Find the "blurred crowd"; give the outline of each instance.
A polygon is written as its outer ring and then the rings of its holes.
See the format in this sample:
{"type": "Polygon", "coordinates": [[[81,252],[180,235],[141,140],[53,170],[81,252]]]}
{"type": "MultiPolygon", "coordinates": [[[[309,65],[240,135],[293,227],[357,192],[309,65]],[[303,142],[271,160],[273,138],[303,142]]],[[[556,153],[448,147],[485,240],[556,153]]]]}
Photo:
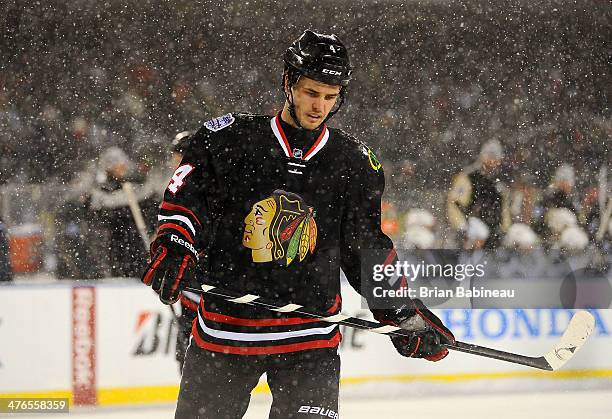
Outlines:
{"type": "Polygon", "coordinates": [[[602,165],[598,175],[591,181],[591,187],[581,191],[576,189],[576,169],[567,162],[557,166],[546,187],[538,188],[524,179],[506,181],[503,175],[504,149],[498,140],[491,140],[483,144],[478,158],[455,175],[445,196],[444,208],[423,209],[404,201],[396,203],[387,200],[383,205],[383,229],[404,249],[427,249],[456,248],[471,251],[504,249],[521,254],[527,254],[538,250],[556,253],[560,251],[567,255],[587,254],[598,262],[609,259],[612,252],[612,189],[608,164],[602,165]]]}
{"type": "MultiPolygon", "coordinates": [[[[348,92],[348,102],[331,122],[370,144],[384,164],[387,181],[384,226],[397,242],[412,246],[463,247],[477,241],[491,245],[531,246],[562,247],[567,241],[604,248],[611,235],[601,224],[607,200],[602,178],[608,176],[612,127],[609,105],[610,81],[607,45],[612,36],[606,2],[576,1],[570,5],[554,2],[508,5],[474,1],[459,4],[439,2],[359,1],[284,2],[262,1],[217,3],[209,1],[141,2],[79,0],[68,2],[49,0],[30,5],[9,0],[0,21],[5,29],[0,40],[0,184],[57,183],[70,189],[57,213],[59,242],[75,237],[87,244],[87,233],[135,244],[139,237],[118,236],[110,218],[133,224],[127,203],[114,195],[126,181],[136,184],[145,217],[151,217],[170,166],[171,140],[177,132],[195,129],[208,119],[235,110],[270,114],[281,108],[283,97],[280,90],[281,58],[284,47],[307,27],[337,34],[351,49],[356,74],[348,92]],[[446,199],[457,192],[457,179],[478,172],[486,144],[495,144],[497,163],[477,185],[499,191],[499,220],[493,220],[467,198],[446,199]],[[108,209],[124,211],[122,216],[108,217],[108,209]],[[308,6],[308,14],[295,12],[308,6]]],[[[127,273],[112,261],[104,272],[88,276],[127,273]]],[[[77,262],[86,268],[96,265],[82,251],[77,262]]],[[[78,267],[65,267],[69,275],[82,275],[78,267]]]]}

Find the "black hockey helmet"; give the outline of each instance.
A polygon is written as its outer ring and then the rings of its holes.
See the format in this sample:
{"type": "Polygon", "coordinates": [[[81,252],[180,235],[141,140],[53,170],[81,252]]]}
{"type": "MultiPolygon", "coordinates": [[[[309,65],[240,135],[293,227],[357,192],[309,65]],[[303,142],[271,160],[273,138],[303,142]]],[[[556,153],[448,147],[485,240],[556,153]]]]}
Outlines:
{"type": "Polygon", "coordinates": [[[190,139],[194,133],[191,131],[184,131],[177,134],[172,141],[171,148],[172,152],[178,153],[182,154],[184,151],[190,139]]]}
{"type": "Polygon", "coordinates": [[[283,58],[285,65],[282,87],[289,105],[289,113],[300,129],[301,125],[296,115],[291,88],[299,79],[302,75],[311,79],[327,84],[340,86],[340,97],[336,108],[329,113],[324,122],[338,112],[345,100],[345,90],[351,78],[353,69],[350,64],[348,53],[346,48],[336,35],[327,35],[314,32],[307,29],[286,51],[283,58]],[[285,80],[290,91],[285,91],[285,80]]]}
{"type": "Polygon", "coordinates": [[[320,34],[307,29],[286,51],[284,55],[284,61],[288,70],[294,70],[299,74],[320,82],[332,85],[347,86],[351,78],[352,71],[347,50],[343,43],[334,35],[320,34]]]}

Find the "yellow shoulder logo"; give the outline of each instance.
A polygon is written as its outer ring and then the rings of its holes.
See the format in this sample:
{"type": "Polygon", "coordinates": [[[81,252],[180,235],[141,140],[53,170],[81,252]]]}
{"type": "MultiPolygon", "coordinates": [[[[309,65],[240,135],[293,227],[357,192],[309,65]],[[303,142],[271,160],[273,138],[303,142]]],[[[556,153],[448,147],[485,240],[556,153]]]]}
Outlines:
{"type": "Polygon", "coordinates": [[[380,162],[379,162],[377,158],[371,150],[371,149],[368,148],[368,157],[371,168],[377,172],[382,166],[380,162]]]}

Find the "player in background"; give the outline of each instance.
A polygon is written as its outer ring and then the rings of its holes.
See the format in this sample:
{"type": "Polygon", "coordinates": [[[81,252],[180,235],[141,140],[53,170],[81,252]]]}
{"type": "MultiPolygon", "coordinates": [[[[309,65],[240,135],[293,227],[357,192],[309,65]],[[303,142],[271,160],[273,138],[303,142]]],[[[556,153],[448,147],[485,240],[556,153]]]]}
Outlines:
{"type": "MultiPolygon", "coordinates": [[[[327,126],[326,122],[342,107],[352,71],[346,47],[336,36],[306,31],[285,51],[282,87],[286,99],[281,111],[273,116],[230,113],[205,123],[192,139],[169,184],[160,208],[158,234],[151,248],[151,262],[143,276],[143,282],[158,292],[163,303],[174,303],[195,275],[214,285],[282,302],[291,302],[334,315],[341,311],[340,268],[356,291],[363,292],[362,264],[372,264],[365,257],[367,249],[376,249],[387,256],[377,263],[394,263],[396,259],[392,241],[381,231],[380,207],[384,183],[382,166],[369,148],[346,133],[327,126]]],[[[237,304],[207,295],[200,300],[184,365],[175,418],[241,418],[247,410],[251,392],[265,372],[273,397],[270,418],[305,418],[338,417],[340,360],[337,351],[341,336],[337,325],[296,315],[272,312],[245,304],[237,304]]],[[[455,342],[450,330],[417,300],[407,300],[406,306],[392,310],[372,310],[376,320],[412,329],[412,338],[391,337],[400,355],[437,361],[448,355],[444,343],[455,342]]]]}
{"type": "Polygon", "coordinates": [[[455,177],[447,198],[447,214],[451,228],[457,233],[460,243],[462,243],[467,230],[469,217],[477,217],[489,228],[489,235],[484,247],[488,250],[500,246],[502,234],[509,227],[510,221],[509,212],[503,196],[504,187],[499,180],[499,170],[503,157],[503,149],[501,143],[496,140],[490,140],[482,146],[478,160],[461,171],[455,177]]]}
{"type": "Polygon", "coordinates": [[[193,131],[186,130],[176,134],[171,144],[171,163],[174,169],[178,168],[183,157],[183,154],[188,145],[189,141],[194,134],[193,131]]]}

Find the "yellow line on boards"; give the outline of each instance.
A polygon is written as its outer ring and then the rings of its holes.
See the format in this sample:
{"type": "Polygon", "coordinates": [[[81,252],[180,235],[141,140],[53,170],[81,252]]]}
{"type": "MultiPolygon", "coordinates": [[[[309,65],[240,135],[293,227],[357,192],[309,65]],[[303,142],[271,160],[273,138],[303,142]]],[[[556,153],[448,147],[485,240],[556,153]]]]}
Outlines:
{"type": "MultiPolygon", "coordinates": [[[[466,373],[435,375],[378,375],[358,377],[348,377],[340,379],[343,387],[375,382],[411,382],[415,381],[444,382],[450,383],[455,382],[483,380],[520,379],[546,379],[561,380],[597,378],[612,378],[612,369],[603,369],[599,370],[569,370],[552,372],[542,371],[517,371],[482,373],[466,373]]],[[[97,401],[99,406],[170,402],[175,402],[177,398],[179,389],[178,385],[162,386],[114,387],[97,389],[97,401]]],[[[56,391],[45,391],[0,393],[0,398],[69,398],[71,406],[73,393],[69,390],[60,390],[56,391]]],[[[266,382],[262,382],[255,387],[253,394],[269,393],[269,388],[266,382]]]]}
{"type": "Polygon", "coordinates": [[[106,388],[98,389],[97,394],[98,405],[137,404],[151,402],[176,402],[179,389],[179,385],[171,385],[169,386],[158,386],[126,387],[106,388]]]}
{"type": "MultiPolygon", "coordinates": [[[[612,378],[612,370],[567,370],[554,372],[541,371],[518,371],[487,373],[468,373],[437,375],[387,375],[341,378],[341,386],[348,386],[375,382],[387,382],[391,381],[400,382],[419,381],[442,382],[452,382],[480,380],[521,379],[525,378],[560,379],[612,378]]],[[[178,393],[178,386],[169,386],[165,387],[149,387],[115,388],[102,389],[98,391],[98,404],[103,405],[139,403],[154,402],[175,401],[178,393]]],[[[265,381],[257,385],[253,391],[254,394],[260,394],[269,393],[269,387],[265,381]]]]}

